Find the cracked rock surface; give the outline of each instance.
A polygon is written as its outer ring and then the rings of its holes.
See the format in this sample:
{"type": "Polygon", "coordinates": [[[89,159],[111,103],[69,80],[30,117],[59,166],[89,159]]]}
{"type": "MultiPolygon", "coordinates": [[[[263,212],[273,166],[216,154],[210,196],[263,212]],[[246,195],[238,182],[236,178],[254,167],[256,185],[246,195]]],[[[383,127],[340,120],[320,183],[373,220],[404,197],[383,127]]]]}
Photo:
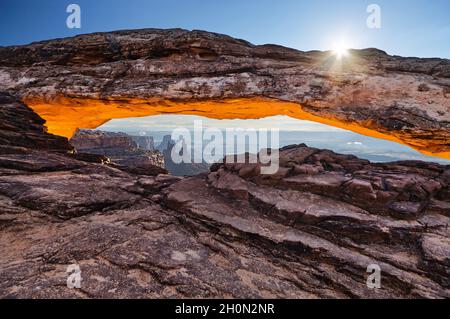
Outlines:
{"type": "Polygon", "coordinates": [[[260,164],[233,164],[228,161],[213,166],[210,173],[189,178],[181,178],[168,175],[144,176],[92,161],[87,162],[70,153],[71,147],[66,140],[47,133],[39,117],[10,95],[3,92],[0,96],[0,138],[6,141],[0,148],[0,298],[196,298],[200,297],[257,298],[449,298],[450,258],[449,224],[450,212],[450,167],[425,162],[406,162],[375,164],[350,156],[300,145],[286,147],[280,151],[280,171],[275,175],[260,175],[260,164]],[[367,289],[367,266],[378,263],[382,272],[382,289],[367,289]],[[67,266],[79,264],[82,280],[80,289],[67,289],[67,266]],[[10,117],[11,107],[16,111],[17,117],[10,117]]]}
{"type": "Polygon", "coordinates": [[[0,48],[0,89],[18,96],[47,120],[47,124],[53,133],[70,137],[78,127],[94,128],[113,118],[173,113],[193,114],[219,118],[258,118],[273,115],[284,115],[317,121],[377,137],[394,140],[410,146],[420,151],[450,158],[450,61],[446,59],[426,59],[391,56],[377,49],[351,50],[349,58],[339,61],[329,52],[303,52],[275,45],[254,45],[245,41],[218,34],[201,31],[146,29],[93,34],[35,43],[25,46],[0,48]]]}

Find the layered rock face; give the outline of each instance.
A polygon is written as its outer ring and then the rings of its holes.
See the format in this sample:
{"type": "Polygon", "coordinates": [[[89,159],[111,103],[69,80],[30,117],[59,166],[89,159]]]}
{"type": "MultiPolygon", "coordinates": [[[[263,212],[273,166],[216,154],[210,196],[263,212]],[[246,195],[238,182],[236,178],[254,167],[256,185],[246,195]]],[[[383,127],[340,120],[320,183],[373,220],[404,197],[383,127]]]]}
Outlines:
{"type": "Polygon", "coordinates": [[[48,133],[43,125],[45,121],[33,112],[30,108],[19,101],[13,96],[4,92],[0,92],[0,154],[9,153],[20,152],[20,148],[24,148],[42,150],[46,150],[65,153],[74,149],[68,142],[67,139],[62,137],[53,135],[48,133]]]}
{"type": "Polygon", "coordinates": [[[376,49],[352,50],[349,57],[339,60],[330,52],[302,52],[274,45],[255,46],[245,41],[218,34],[199,31],[146,29],[84,35],[73,38],[35,43],[27,46],[0,48],[0,89],[17,95],[46,120],[51,133],[70,137],[78,127],[94,128],[113,118],[133,117],[160,114],[194,114],[216,118],[257,118],[274,115],[283,115],[325,123],[368,135],[403,143],[425,153],[450,158],[449,134],[450,130],[450,61],[445,59],[424,59],[390,56],[376,49]]]}
{"type": "Polygon", "coordinates": [[[0,94],[0,137],[20,132],[1,148],[0,173],[0,298],[170,298],[174,297],[275,298],[449,298],[450,258],[449,226],[450,210],[450,167],[420,162],[373,164],[355,157],[298,145],[281,149],[279,174],[261,176],[259,164],[216,164],[210,173],[190,178],[179,178],[168,175],[145,176],[118,169],[113,166],[82,161],[76,158],[66,140],[46,133],[38,116],[8,95],[0,94]],[[381,290],[367,288],[367,266],[377,264],[381,269],[381,290]],[[67,289],[67,267],[74,264],[81,268],[81,289],[67,289]],[[11,106],[19,117],[11,116],[11,106]]]}
{"type": "Polygon", "coordinates": [[[153,137],[149,136],[132,136],[133,141],[136,143],[138,148],[144,150],[150,151],[154,151],[155,150],[155,146],[153,137]]]}
{"type": "MultiPolygon", "coordinates": [[[[95,130],[77,130],[74,136],[70,139],[70,143],[74,146],[77,152],[76,157],[80,159],[95,155],[104,156],[106,162],[111,161],[110,165],[115,164],[119,165],[121,169],[142,174],[154,175],[155,172],[164,173],[170,172],[171,175],[178,176],[193,176],[202,173],[209,172],[210,165],[204,163],[200,164],[190,163],[175,163],[172,159],[172,149],[175,144],[170,135],[164,137],[162,142],[155,148],[153,137],[149,136],[131,136],[125,133],[121,133],[107,132],[95,130]]],[[[98,162],[98,157],[94,157],[98,162]]]]}
{"type": "MultiPolygon", "coordinates": [[[[122,152],[125,150],[131,151],[139,149],[137,145],[130,136],[124,133],[119,133],[99,131],[89,130],[78,130],[75,134],[70,140],[70,143],[75,146],[78,151],[92,151],[99,150],[97,151],[108,153],[109,149],[111,154],[115,152],[122,152]]],[[[107,153],[102,155],[108,155],[107,153]]]]}
{"type": "MultiPolygon", "coordinates": [[[[335,154],[330,151],[319,150],[300,145],[286,148],[281,151],[282,166],[278,174],[271,176],[260,175],[258,165],[251,164],[231,164],[217,165],[209,175],[195,177],[178,182],[165,191],[167,207],[215,225],[220,233],[225,233],[235,239],[226,243],[235,249],[237,241],[250,240],[245,253],[258,256],[252,249],[258,247],[259,252],[268,255],[275,268],[268,267],[257,257],[258,264],[265,274],[261,277],[245,270],[253,283],[260,281],[262,290],[284,277],[296,286],[303,296],[318,297],[418,297],[448,297],[450,267],[449,215],[450,209],[448,177],[450,168],[431,164],[406,162],[383,165],[372,164],[354,157],[335,154]],[[369,291],[364,280],[367,266],[374,263],[379,265],[383,274],[383,290],[369,291]]],[[[292,296],[289,288],[285,288],[286,296],[292,296]]]]}
{"type": "Polygon", "coordinates": [[[133,173],[145,175],[152,175],[166,173],[164,157],[160,152],[145,150],[139,147],[132,137],[124,133],[119,133],[99,131],[82,130],[78,130],[70,140],[70,142],[78,152],[91,155],[91,154],[103,156],[107,158],[120,169],[133,173]]]}

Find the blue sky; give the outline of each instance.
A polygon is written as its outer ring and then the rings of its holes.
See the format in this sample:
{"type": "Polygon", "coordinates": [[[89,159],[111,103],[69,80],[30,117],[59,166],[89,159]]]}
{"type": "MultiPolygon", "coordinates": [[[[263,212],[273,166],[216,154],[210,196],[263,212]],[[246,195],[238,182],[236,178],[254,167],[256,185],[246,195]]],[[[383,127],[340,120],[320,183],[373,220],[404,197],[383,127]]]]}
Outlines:
{"type": "Polygon", "coordinates": [[[97,0],[0,0],[0,45],[26,44],[33,41],[70,36],[82,33],[151,27],[164,28],[179,27],[189,29],[199,29],[223,33],[248,40],[256,44],[275,43],[303,50],[322,49],[332,49],[336,39],[345,38],[349,45],[354,48],[377,47],[393,54],[408,56],[433,57],[443,57],[450,58],[450,0],[442,0],[279,0],[97,0]],[[82,28],[73,30],[67,28],[65,22],[67,17],[66,6],[72,3],[80,4],[82,11],[82,28]],[[381,6],[382,29],[369,29],[366,25],[367,14],[366,9],[371,2],[381,6]]]}

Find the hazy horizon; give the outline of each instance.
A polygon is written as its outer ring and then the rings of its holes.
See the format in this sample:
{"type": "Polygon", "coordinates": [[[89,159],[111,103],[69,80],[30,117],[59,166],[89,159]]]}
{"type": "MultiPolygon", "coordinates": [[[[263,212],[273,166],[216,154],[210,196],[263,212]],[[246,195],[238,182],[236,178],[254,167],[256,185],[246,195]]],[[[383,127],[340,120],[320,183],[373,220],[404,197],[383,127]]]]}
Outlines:
{"type": "Polygon", "coordinates": [[[156,143],[160,142],[165,135],[170,135],[175,128],[183,127],[193,132],[195,120],[202,120],[203,128],[217,128],[221,130],[228,128],[252,128],[256,129],[263,128],[278,128],[280,132],[280,147],[303,143],[309,146],[324,149],[329,149],[337,153],[354,155],[375,162],[387,162],[405,160],[419,160],[450,165],[450,160],[424,155],[408,146],[393,142],[366,136],[349,131],[318,123],[308,121],[298,120],[283,116],[278,116],[255,120],[219,120],[209,119],[197,116],[181,115],[163,115],[129,119],[118,119],[112,120],[96,129],[111,132],[121,132],[131,135],[150,136],[154,137],[156,143]]]}

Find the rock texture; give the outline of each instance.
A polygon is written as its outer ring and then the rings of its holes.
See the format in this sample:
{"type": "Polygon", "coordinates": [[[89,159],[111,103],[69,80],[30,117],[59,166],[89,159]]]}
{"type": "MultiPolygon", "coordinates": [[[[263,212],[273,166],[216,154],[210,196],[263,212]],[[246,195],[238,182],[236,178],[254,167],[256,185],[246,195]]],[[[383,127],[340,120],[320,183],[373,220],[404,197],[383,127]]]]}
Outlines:
{"type": "Polygon", "coordinates": [[[129,152],[138,150],[138,145],[130,136],[124,133],[119,133],[94,130],[78,130],[70,140],[70,143],[79,151],[95,151],[102,152],[102,155],[113,155],[118,152],[131,151],[129,152]]]}
{"type": "Polygon", "coordinates": [[[150,151],[154,151],[155,149],[154,138],[150,136],[146,136],[144,135],[142,136],[132,136],[133,141],[136,143],[139,149],[150,151]]]}
{"type": "Polygon", "coordinates": [[[26,46],[0,48],[0,89],[16,95],[45,119],[51,133],[70,137],[78,127],[93,128],[113,118],[175,113],[194,114],[218,118],[257,118],[273,115],[288,115],[296,118],[313,120],[355,131],[359,133],[392,140],[406,144],[425,153],[450,158],[450,61],[445,59],[398,58],[376,49],[352,50],[349,57],[340,60],[330,52],[302,52],[274,45],[255,46],[245,41],[222,35],[200,31],[147,29],[93,34],[36,43],[26,46]]]}
{"type": "Polygon", "coordinates": [[[48,134],[44,126],[45,121],[37,115],[28,107],[19,101],[13,96],[4,92],[0,92],[0,142],[1,154],[8,153],[20,152],[20,148],[36,149],[50,151],[60,152],[64,153],[73,150],[73,148],[64,137],[48,134]]]}
{"type": "Polygon", "coordinates": [[[179,178],[167,175],[146,176],[127,172],[108,165],[83,161],[71,153],[67,140],[46,133],[38,116],[8,94],[0,93],[0,137],[16,133],[1,150],[0,163],[0,298],[187,298],[210,297],[239,298],[449,298],[450,258],[449,223],[450,213],[450,167],[420,162],[373,164],[355,157],[298,145],[282,149],[279,174],[260,176],[258,164],[232,164],[229,159],[223,164],[216,164],[210,173],[190,178],[179,178]],[[371,264],[378,264],[382,271],[382,289],[368,290],[366,268],[371,264]],[[80,289],[67,289],[67,266],[79,264],[82,280],[80,289]],[[11,116],[11,106],[19,116],[11,116]]]}
{"type": "Polygon", "coordinates": [[[152,175],[169,173],[165,168],[164,157],[160,152],[145,150],[139,147],[132,137],[124,133],[119,133],[99,131],[82,130],[78,130],[69,142],[75,147],[76,151],[89,156],[96,155],[105,157],[110,165],[131,173],[145,175],[152,175]]]}
{"type": "Polygon", "coordinates": [[[155,175],[155,173],[169,173],[175,176],[193,176],[202,173],[209,172],[210,165],[204,163],[200,164],[190,163],[182,163],[178,164],[173,162],[171,152],[175,144],[170,135],[164,137],[162,142],[155,148],[152,136],[131,136],[125,133],[121,133],[107,132],[95,130],[78,130],[70,140],[70,142],[75,148],[78,153],[75,156],[79,159],[90,161],[88,157],[94,155],[94,162],[100,161],[95,155],[99,155],[104,157],[103,161],[108,162],[123,170],[139,174],[150,175],[155,175]]]}

